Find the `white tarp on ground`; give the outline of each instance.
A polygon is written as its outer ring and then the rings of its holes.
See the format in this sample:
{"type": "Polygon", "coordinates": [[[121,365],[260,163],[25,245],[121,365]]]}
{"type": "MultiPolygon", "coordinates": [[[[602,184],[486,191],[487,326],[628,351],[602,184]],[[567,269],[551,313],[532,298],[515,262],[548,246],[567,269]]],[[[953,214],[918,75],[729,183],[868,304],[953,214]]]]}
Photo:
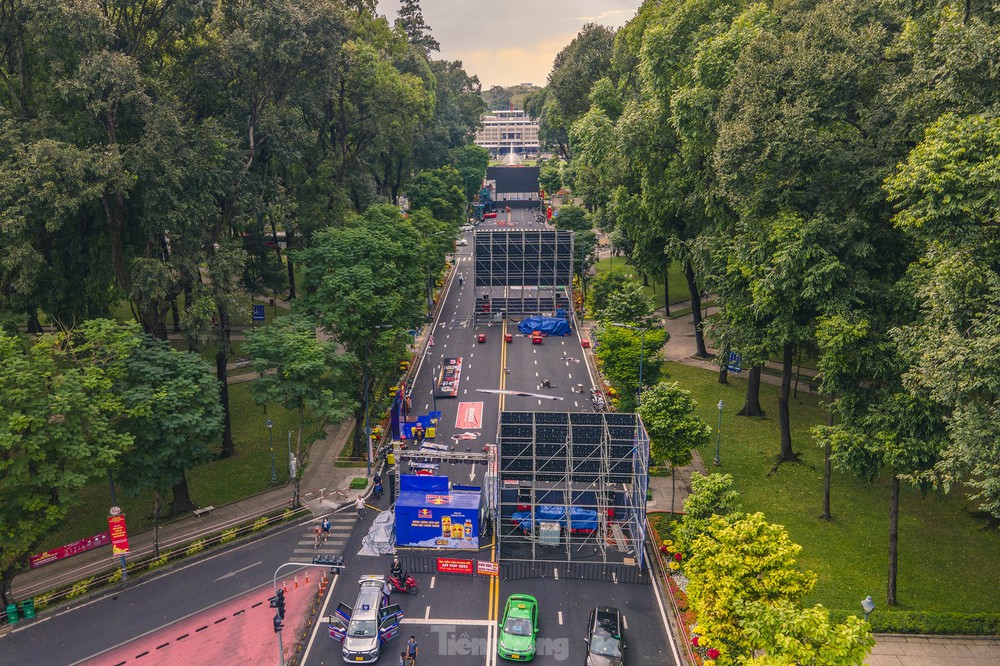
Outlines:
{"type": "Polygon", "coordinates": [[[378,514],[367,535],[363,537],[361,550],[357,554],[363,556],[379,556],[395,552],[394,543],[394,511],[384,511],[378,514]]]}

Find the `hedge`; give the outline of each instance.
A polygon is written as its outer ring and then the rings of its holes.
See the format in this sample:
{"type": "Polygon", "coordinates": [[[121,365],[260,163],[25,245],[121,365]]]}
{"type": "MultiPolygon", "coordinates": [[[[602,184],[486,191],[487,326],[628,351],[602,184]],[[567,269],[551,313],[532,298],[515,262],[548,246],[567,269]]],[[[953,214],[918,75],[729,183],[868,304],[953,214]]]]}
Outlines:
{"type": "MultiPolygon", "coordinates": [[[[881,611],[877,609],[868,617],[874,633],[951,635],[992,636],[1000,634],[1000,614],[990,613],[965,614],[959,613],[911,611],[881,611]]],[[[858,612],[831,610],[831,617],[840,623],[849,615],[862,615],[858,612]]]]}

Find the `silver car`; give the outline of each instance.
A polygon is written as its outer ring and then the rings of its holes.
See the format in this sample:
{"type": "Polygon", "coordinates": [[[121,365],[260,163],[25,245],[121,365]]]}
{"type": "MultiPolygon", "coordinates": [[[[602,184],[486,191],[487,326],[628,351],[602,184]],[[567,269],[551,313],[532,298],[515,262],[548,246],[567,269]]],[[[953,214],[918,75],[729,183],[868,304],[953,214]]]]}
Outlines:
{"type": "Polygon", "coordinates": [[[373,663],[378,660],[382,646],[399,633],[399,624],[403,614],[398,605],[389,605],[389,599],[383,592],[383,578],[378,575],[364,575],[359,581],[359,592],[353,608],[342,603],[338,605],[333,615],[328,618],[329,633],[330,637],[343,643],[343,658],[346,663],[373,663]]]}

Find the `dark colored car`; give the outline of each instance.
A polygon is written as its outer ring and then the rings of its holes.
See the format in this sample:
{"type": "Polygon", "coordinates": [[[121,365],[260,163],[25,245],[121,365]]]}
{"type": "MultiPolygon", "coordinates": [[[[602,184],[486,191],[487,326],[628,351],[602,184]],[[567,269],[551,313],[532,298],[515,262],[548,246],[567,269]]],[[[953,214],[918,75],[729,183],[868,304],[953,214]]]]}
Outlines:
{"type": "Polygon", "coordinates": [[[622,666],[624,662],[624,652],[626,645],[623,629],[623,618],[620,611],[615,607],[598,607],[590,612],[586,642],[588,646],[586,666],[622,666]]]}

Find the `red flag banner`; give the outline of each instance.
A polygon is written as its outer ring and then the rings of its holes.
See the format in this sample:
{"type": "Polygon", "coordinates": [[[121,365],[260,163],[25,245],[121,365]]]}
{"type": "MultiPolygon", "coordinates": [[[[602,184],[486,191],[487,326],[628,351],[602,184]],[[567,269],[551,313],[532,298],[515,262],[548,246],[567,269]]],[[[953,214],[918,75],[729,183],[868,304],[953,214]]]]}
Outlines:
{"type": "Polygon", "coordinates": [[[114,516],[108,516],[109,529],[113,551],[113,558],[122,555],[129,553],[129,547],[125,519],[124,514],[114,516]]]}

